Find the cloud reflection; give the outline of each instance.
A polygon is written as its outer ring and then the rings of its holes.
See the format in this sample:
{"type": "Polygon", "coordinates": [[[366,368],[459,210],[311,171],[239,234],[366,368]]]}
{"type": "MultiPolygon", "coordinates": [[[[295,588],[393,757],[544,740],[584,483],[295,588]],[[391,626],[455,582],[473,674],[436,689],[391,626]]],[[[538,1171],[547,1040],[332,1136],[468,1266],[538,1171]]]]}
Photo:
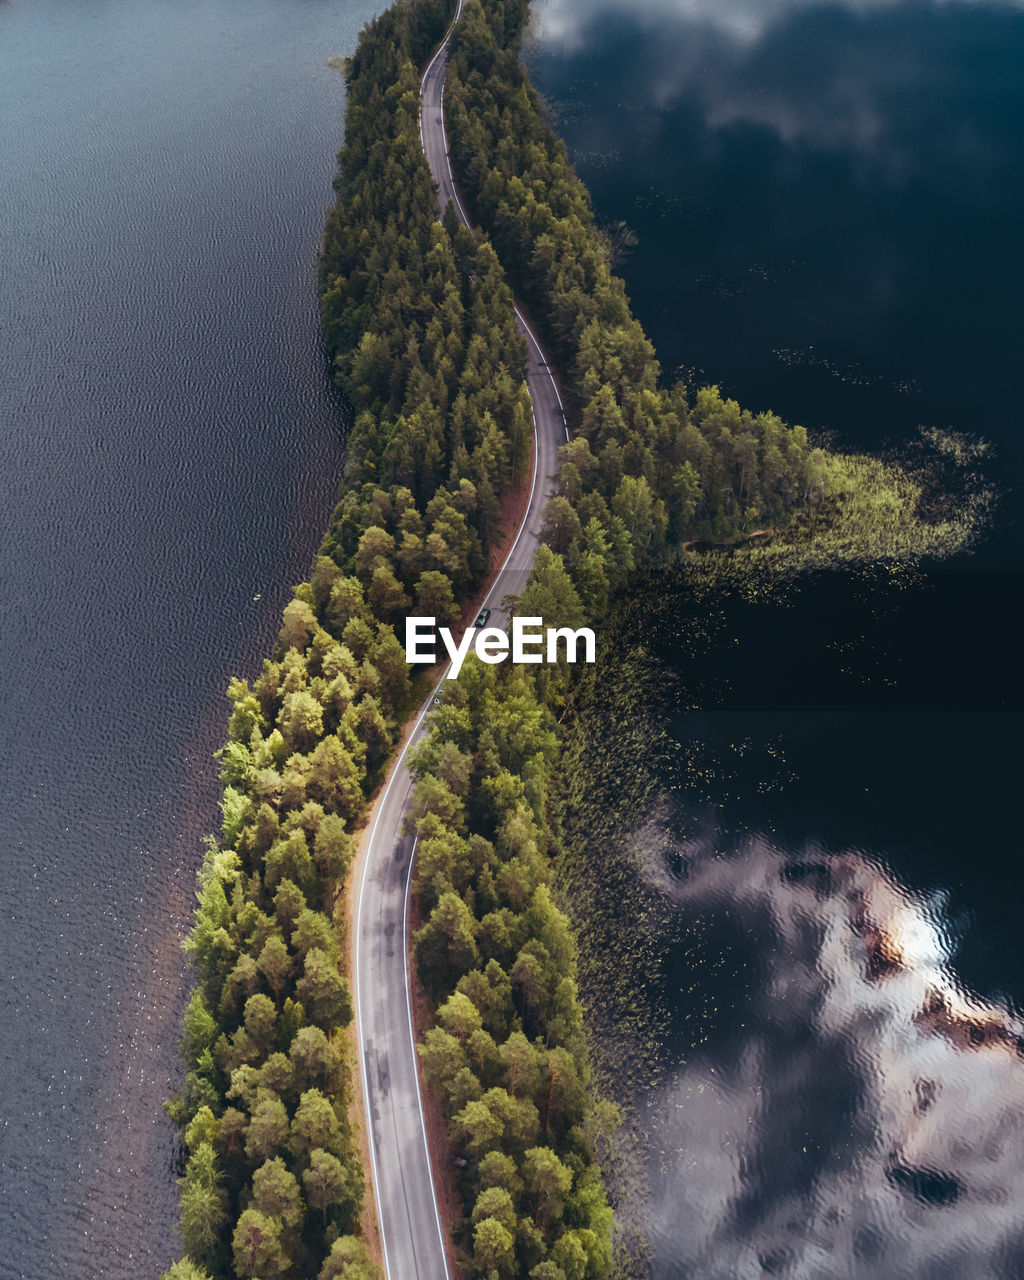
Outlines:
{"type": "MultiPolygon", "coordinates": [[[[755,836],[729,857],[714,853],[708,840],[660,848],[656,885],[695,926],[757,956],[757,975],[744,999],[723,984],[716,1020],[650,1104],[659,1121],[650,1176],[649,1225],[658,1279],[733,1280],[776,1275],[808,1280],[946,1280],[1007,1280],[1020,1275],[1024,1255],[1024,1076],[1019,1021],[1005,1008],[972,999],[958,988],[947,963],[951,945],[941,903],[908,895],[883,869],[858,853],[829,857],[814,849],[793,857],[755,836]]],[[[657,840],[645,831],[641,846],[657,840]]]]}
{"type": "MultiPolygon", "coordinates": [[[[982,0],[845,0],[841,3],[818,3],[810,0],[606,0],[543,0],[534,7],[533,29],[542,52],[564,57],[606,47],[606,90],[612,107],[617,96],[653,103],[659,111],[687,98],[712,130],[740,121],[774,129],[787,143],[802,137],[828,145],[873,146],[881,134],[903,131],[905,121],[915,132],[926,126],[920,103],[965,77],[986,87],[1005,110],[1016,105],[1019,65],[1006,42],[1016,51],[1022,38],[1017,21],[1024,10],[1024,0],[993,4],[982,0]],[[983,15],[987,22],[972,33],[966,24],[983,15]],[[978,39],[987,47],[982,53],[973,48],[978,39]]],[[[964,121],[957,136],[945,140],[970,157],[984,141],[971,121],[964,121]]]]}
{"type": "MultiPolygon", "coordinates": [[[[647,27],[659,26],[667,22],[716,29],[738,40],[751,41],[758,39],[772,26],[791,13],[814,8],[814,0],[643,0],[639,3],[635,0],[534,0],[533,21],[537,33],[547,42],[575,48],[583,42],[585,28],[599,18],[610,15],[625,15],[647,27]]],[[[841,7],[851,13],[860,14],[897,7],[906,0],[842,0],[841,7]]],[[[1020,0],[1011,0],[1007,7],[1021,8],[1020,0]]],[[[940,6],[957,0],[934,0],[940,6]]],[[[963,3],[979,3],[983,0],[958,0],[963,3]]]]}

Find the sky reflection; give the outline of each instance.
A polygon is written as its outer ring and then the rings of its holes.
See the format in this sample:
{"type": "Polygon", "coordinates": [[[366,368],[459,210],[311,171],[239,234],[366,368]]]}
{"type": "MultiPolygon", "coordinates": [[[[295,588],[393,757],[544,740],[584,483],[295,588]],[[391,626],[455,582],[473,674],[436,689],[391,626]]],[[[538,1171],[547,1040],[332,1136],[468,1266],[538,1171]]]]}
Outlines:
{"type": "Polygon", "coordinates": [[[544,0],[536,6],[532,27],[542,52],[559,57],[597,49],[613,30],[619,58],[605,69],[610,102],[629,111],[631,97],[664,108],[688,98],[711,129],[742,122],[772,129],[786,142],[804,138],[820,145],[874,148],[879,139],[903,141],[898,153],[905,162],[920,147],[930,126],[946,160],[983,162],[993,143],[992,115],[1003,114],[1009,142],[1018,136],[1013,126],[1018,113],[1022,0],[999,4],[906,0],[849,0],[840,4],[815,4],[797,0],[647,0],[637,5],[624,0],[544,0]],[[950,138],[947,113],[934,107],[952,88],[959,98],[958,133],[950,138]]]}
{"type": "MultiPolygon", "coordinates": [[[[812,0],[639,0],[550,0],[538,0],[534,5],[534,27],[546,42],[559,43],[570,49],[583,44],[585,28],[596,20],[611,14],[626,15],[649,28],[669,23],[713,30],[726,34],[734,41],[748,42],[758,39],[771,27],[790,14],[815,8],[812,0]]],[[[854,15],[907,6],[906,0],[842,0],[828,7],[840,8],[854,15]]],[[[915,9],[953,5],[969,6],[985,0],[932,0],[931,4],[912,4],[915,9]]],[[[1022,7],[1020,0],[1010,0],[1001,7],[1017,10],[1022,7]]]]}
{"type": "MultiPolygon", "coordinates": [[[[687,691],[736,685],[727,719],[675,715],[664,687],[644,694],[654,724],[672,724],[681,755],[657,770],[684,805],[637,831],[592,906],[627,897],[641,867],[648,881],[628,917],[651,930],[629,955],[648,972],[651,1022],[631,1021],[633,995],[600,978],[613,1063],[636,1071],[630,1133],[650,1131],[644,1218],[656,1280],[733,1280],[772,1275],[811,1280],[1008,1280],[1024,1275],[1024,1072],[1016,1010],[998,1001],[1005,990],[1019,1000],[1019,736],[1014,718],[1021,551],[1018,312],[1024,270],[1019,231],[1024,203],[1024,18],[1019,4],[863,3],[820,5],[752,0],[547,1],[536,6],[540,40],[528,57],[603,222],[626,221],[639,238],[619,268],[665,366],[814,428],[832,427],[847,448],[911,440],[919,424],[950,426],[995,440],[1005,523],[979,557],[1007,572],[934,574],[899,600],[881,587],[842,605],[842,580],[797,600],[789,622],[724,602],[723,641],[708,665],[695,661],[686,626],[664,621],[661,648],[651,636],[657,607],[643,610],[643,644],[674,666],[687,691]],[[759,737],[779,747],[779,784],[766,791],[755,760],[718,778],[715,752],[759,737]],[[705,803],[717,813],[707,831],[685,843],[678,833],[705,803]],[[987,997],[971,997],[952,960],[987,997]],[[973,678],[1000,670],[985,694],[973,678]],[[652,1088],[645,1067],[664,1072],[652,1088]]],[[[629,765],[619,755],[591,820],[604,820],[629,765]]],[[[609,856],[604,835],[589,837],[595,868],[609,856]]],[[[607,724],[612,754],[621,724],[607,724]]]]}
{"type": "Polygon", "coordinates": [[[772,407],[790,422],[847,433],[843,443],[876,450],[885,439],[910,439],[920,424],[955,428],[994,441],[1011,487],[1024,457],[1016,426],[1019,302],[1024,270],[1019,228],[1024,212],[1024,79],[1024,14],[1019,7],[914,3],[855,10],[837,5],[788,8],[753,41],[739,41],[717,25],[693,21],[684,6],[656,25],[657,8],[560,9],[555,0],[539,9],[542,33],[552,13],[573,13],[578,50],[544,37],[529,52],[530,67],[604,222],[625,221],[639,240],[619,264],[635,307],[669,374],[681,366],[693,382],[714,382],[752,408],[772,407]]]}
{"type": "MultiPolygon", "coordinates": [[[[755,835],[726,857],[716,850],[712,835],[677,845],[645,830],[646,865],[657,889],[719,946],[756,956],[753,978],[742,996],[723,982],[713,1018],[662,1086],[649,1110],[657,1115],[647,1211],[656,1277],[724,1280],[780,1275],[806,1280],[887,1278],[1001,1280],[1020,1275],[1024,1246],[1020,1209],[1024,1196],[1024,1081],[1019,1022],[1005,1008],[965,995],[945,961],[953,945],[941,901],[909,895],[872,859],[858,852],[828,857],[814,848],[785,852],[755,835]]],[[[680,968],[678,1010],[682,1027],[692,975],[680,968]]]]}

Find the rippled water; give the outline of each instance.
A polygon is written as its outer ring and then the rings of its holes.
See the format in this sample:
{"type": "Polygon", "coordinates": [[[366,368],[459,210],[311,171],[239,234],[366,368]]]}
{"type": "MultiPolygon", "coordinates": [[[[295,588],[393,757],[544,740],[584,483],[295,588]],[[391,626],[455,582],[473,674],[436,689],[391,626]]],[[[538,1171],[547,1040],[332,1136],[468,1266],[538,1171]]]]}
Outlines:
{"type": "Polygon", "coordinates": [[[303,578],[329,511],[341,462],[342,418],[327,379],[316,310],[315,258],[341,131],[343,83],[326,59],[352,51],[359,27],[379,6],[360,2],[196,0],[75,5],[62,0],[11,0],[0,6],[0,110],[5,124],[0,183],[0,382],[0,531],[3,738],[0,747],[0,902],[0,1276],[9,1277],[154,1277],[177,1252],[171,1132],[159,1109],[171,1082],[184,975],[180,950],[203,833],[217,823],[213,752],[223,732],[226,678],[252,669],[271,644],[290,583],[303,578]]]}
{"type": "Polygon", "coordinates": [[[707,1007],[696,1044],[688,1017],[693,976],[678,966],[676,1047],[682,1058],[651,1097],[657,1157],[649,1163],[651,1236],[657,1276],[727,1278],[779,1275],[798,1277],[1009,1277],[1019,1274],[1024,1252],[1021,1205],[1024,1194],[1024,1052],[1024,1025],[1002,1006],[971,997],[960,989],[950,968],[945,903],[906,892],[872,859],[861,854],[786,849],[754,835],[729,848],[707,837],[662,846],[658,888],[679,912],[675,927],[699,933],[702,958],[720,957],[701,993],[707,1007]]]}
{"type": "Polygon", "coordinates": [[[839,595],[875,625],[867,586],[822,575],[782,602],[740,605],[650,580],[611,639],[626,665],[602,674],[600,703],[581,720],[582,760],[593,763],[589,792],[567,824],[584,853],[571,894],[584,929],[584,987],[605,1061],[627,1110],[625,1166],[616,1183],[628,1229],[640,1232],[655,1280],[782,1276],[811,1280],[969,1276],[1013,1280],[1024,1267],[1024,1130],[1020,1118],[1024,1073],[1024,978],[1019,949],[1019,907],[1024,881],[1019,852],[1017,711],[926,705],[884,648],[876,670],[805,625],[839,595]],[[896,673],[888,689],[872,682],[885,669],[896,673]],[[862,706],[847,698],[858,674],[862,706]],[[688,710],[695,697],[714,710],[688,710]]]}
{"type": "Polygon", "coordinates": [[[1016,378],[1021,255],[1024,19],[1020,5],[863,3],[542,0],[531,67],[606,224],[623,219],[639,239],[620,262],[629,291],[665,365],[813,428],[831,428],[845,448],[907,447],[921,424],[981,435],[995,446],[987,471],[1002,489],[997,519],[975,554],[894,583],[883,574],[820,574],[784,596],[751,604],[712,590],[699,599],[674,575],[642,585],[615,651],[643,645],[636,679],[608,670],[584,733],[594,766],[592,790],[576,823],[601,888],[579,887],[596,928],[586,960],[597,1027],[639,1136],[633,1176],[618,1187],[648,1240],[654,1280],[730,1280],[758,1276],[1014,1280],[1024,1269],[1020,915],[1024,884],[1019,815],[1024,459],[1016,378]],[[601,948],[649,977],[641,1001],[606,971],[601,948]]]}

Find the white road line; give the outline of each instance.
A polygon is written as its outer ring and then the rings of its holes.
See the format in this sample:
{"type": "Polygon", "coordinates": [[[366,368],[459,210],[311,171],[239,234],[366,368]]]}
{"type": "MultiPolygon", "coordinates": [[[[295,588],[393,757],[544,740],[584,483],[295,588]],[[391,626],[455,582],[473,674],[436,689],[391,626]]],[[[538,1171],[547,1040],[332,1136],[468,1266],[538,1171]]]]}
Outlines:
{"type": "MultiPolygon", "coordinates": [[[[396,761],[390,777],[378,804],[376,817],[372,826],[362,867],[356,913],[355,978],[357,997],[362,992],[361,975],[362,912],[368,870],[379,824],[385,810],[392,787],[401,770],[409,750],[414,744],[421,729],[423,721],[451,668],[449,663],[422,707],[414,727],[396,761]]],[[[367,1065],[362,1020],[357,1016],[357,1031],[363,1082],[364,1104],[368,1143],[374,1175],[374,1188],[386,1275],[391,1278],[379,1192],[379,1181],[374,1143],[367,1065]]],[[[533,505],[537,479],[539,445],[536,426],[534,432],[535,443],[533,473],[529,504],[518,533],[497,574],[491,592],[495,589],[526,527],[533,505]]],[[[447,1275],[447,1257],[444,1234],[435,1196],[434,1205],[447,1275]]],[[[427,1151],[428,1167],[432,1171],[432,1164],[427,1151]]],[[[409,871],[411,877],[413,862],[411,858],[409,871]]],[[[408,999],[409,985],[406,981],[406,991],[408,999]]],[[[417,1089],[419,1089],[419,1078],[417,1069],[417,1089]]],[[[434,1194],[433,1177],[430,1188],[434,1194]]],[[[490,591],[484,601],[490,598],[490,591]]]]}
{"type": "MultiPolygon", "coordinates": [[[[369,838],[361,874],[356,916],[356,986],[357,996],[362,993],[361,972],[362,909],[368,869],[370,864],[377,830],[393,785],[400,773],[406,756],[420,730],[423,720],[447,673],[447,669],[424,704],[413,730],[401,751],[378,805],[377,813],[369,838]]],[[[369,1078],[365,1054],[362,1019],[357,1016],[357,1029],[363,1080],[364,1108],[367,1127],[367,1135],[374,1175],[374,1191],[386,1273],[390,1280],[391,1274],[387,1251],[384,1224],[379,1191],[379,1181],[374,1143],[369,1090],[369,1078]]],[[[436,1222],[444,1253],[444,1234],[439,1215],[436,1222]]]]}
{"type": "Polygon", "coordinates": [[[444,142],[444,155],[454,200],[464,224],[471,228],[471,222],[461,202],[451,166],[444,111],[444,98],[445,86],[442,84],[441,101],[440,105],[441,111],[441,121],[442,135],[444,142]]]}
{"type": "MultiPolygon", "coordinates": [[[[410,984],[407,980],[405,985],[409,1033],[416,1078],[417,1100],[419,1110],[424,1150],[429,1167],[432,1171],[418,1066],[418,1058],[412,1013],[410,984]]],[[[417,834],[411,852],[405,890],[403,917],[403,956],[408,957],[408,930],[409,902],[411,883],[418,839],[417,834]]],[[[441,1221],[434,1180],[432,1175],[431,1180],[431,1190],[435,1214],[439,1225],[441,1221]]],[[[442,1254],[446,1277],[451,1280],[444,1240],[442,1235],[442,1254]]]]}
{"type": "MultiPolygon", "coordinates": [[[[454,29],[461,15],[464,0],[459,0],[455,14],[442,42],[431,59],[421,77],[421,84],[419,112],[421,147],[425,155],[427,149],[423,129],[423,87],[438,58],[447,47],[454,29]]],[[[443,117],[443,85],[442,87],[442,121],[443,117]]],[[[447,150],[447,139],[445,134],[445,141],[447,150]]]]}
{"type": "MultiPolygon", "coordinates": [[[[369,867],[379,824],[395,781],[401,771],[410,748],[417,740],[425,718],[451,669],[449,662],[423,706],[414,727],[399,755],[377,806],[377,812],[369,837],[361,872],[356,911],[355,984],[357,996],[357,1032],[364,1098],[364,1113],[373,1174],[374,1192],[386,1276],[392,1280],[380,1194],[380,1185],[372,1120],[369,1074],[362,1019],[358,1011],[362,989],[362,913],[369,867]]],[[[450,1280],[445,1237],[438,1204],[424,1116],[408,976],[408,919],[410,890],[418,836],[410,857],[405,889],[403,919],[403,962],[406,967],[406,996],[409,1031],[425,1155],[430,1176],[433,1205],[446,1277],[450,1280]]],[[[527,508],[516,536],[484,601],[490,601],[529,523],[534,509],[538,475],[540,445],[535,408],[531,402],[534,433],[534,450],[531,487],[527,508]]],[[[453,30],[461,15],[464,0],[459,0],[454,18],[444,39],[428,64],[421,79],[419,119],[421,146],[425,155],[427,151],[423,117],[423,87],[437,60],[447,47],[453,30]]],[[[515,314],[535,346],[539,363],[546,371],[559,406],[567,439],[569,435],[561,396],[542,347],[532,328],[514,302],[515,314]]],[[[459,197],[450,160],[444,110],[445,85],[441,86],[441,123],[446,165],[456,205],[466,227],[472,225],[459,197]]]]}
{"type": "Polygon", "coordinates": [[[536,347],[540,364],[545,368],[555,394],[563,420],[565,422],[565,414],[564,405],[558,390],[557,384],[551,370],[544,351],[532,328],[521,312],[518,305],[514,303],[514,312],[517,317],[536,347]]]}
{"type": "MultiPolygon", "coordinates": [[[[361,931],[362,909],[368,868],[371,858],[376,831],[394,780],[400,770],[409,746],[421,726],[424,715],[447,673],[447,669],[424,706],[412,734],[399,757],[380,802],[377,815],[370,835],[362,868],[356,914],[355,979],[357,998],[361,995],[361,931]]],[[[391,1274],[379,1188],[379,1179],[372,1121],[368,1067],[366,1058],[362,1019],[357,1013],[357,1032],[364,1098],[364,1110],[367,1138],[373,1172],[374,1196],[386,1275],[390,1280],[391,1274]]],[[[464,0],[458,0],[456,11],[445,37],[428,64],[421,79],[419,118],[421,148],[426,156],[426,146],[423,121],[423,84],[436,62],[448,44],[453,30],[461,15],[464,0]]],[[[435,1215],[447,1274],[447,1258],[443,1229],[435,1198],[435,1215]]],[[[428,1151],[428,1167],[431,1171],[432,1194],[433,1180],[428,1151]]]]}

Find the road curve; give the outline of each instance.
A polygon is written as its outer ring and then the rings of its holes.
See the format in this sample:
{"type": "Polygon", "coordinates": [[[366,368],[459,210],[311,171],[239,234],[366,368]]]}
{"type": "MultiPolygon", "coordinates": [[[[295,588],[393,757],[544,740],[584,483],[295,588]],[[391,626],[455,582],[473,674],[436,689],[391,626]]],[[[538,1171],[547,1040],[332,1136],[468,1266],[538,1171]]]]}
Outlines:
{"type": "MultiPolygon", "coordinates": [[[[406,765],[407,753],[423,736],[429,697],[392,769],[371,817],[356,898],[354,999],[367,1134],[385,1272],[388,1280],[451,1280],[425,1129],[407,971],[409,894],[415,848],[412,838],[401,834],[414,785],[406,765]]],[[[559,391],[539,342],[517,307],[516,318],[529,350],[527,378],[534,409],[534,460],[529,501],[524,520],[484,600],[498,626],[508,618],[500,603],[505,595],[522,591],[538,545],[543,509],[553,493],[558,449],[568,437],[559,391]]],[[[464,224],[470,225],[452,177],[444,121],[443,100],[450,31],[425,70],[421,85],[421,141],[437,187],[441,214],[451,198],[464,224]]],[[[453,26],[461,14],[463,0],[459,0],[453,26]]]]}

